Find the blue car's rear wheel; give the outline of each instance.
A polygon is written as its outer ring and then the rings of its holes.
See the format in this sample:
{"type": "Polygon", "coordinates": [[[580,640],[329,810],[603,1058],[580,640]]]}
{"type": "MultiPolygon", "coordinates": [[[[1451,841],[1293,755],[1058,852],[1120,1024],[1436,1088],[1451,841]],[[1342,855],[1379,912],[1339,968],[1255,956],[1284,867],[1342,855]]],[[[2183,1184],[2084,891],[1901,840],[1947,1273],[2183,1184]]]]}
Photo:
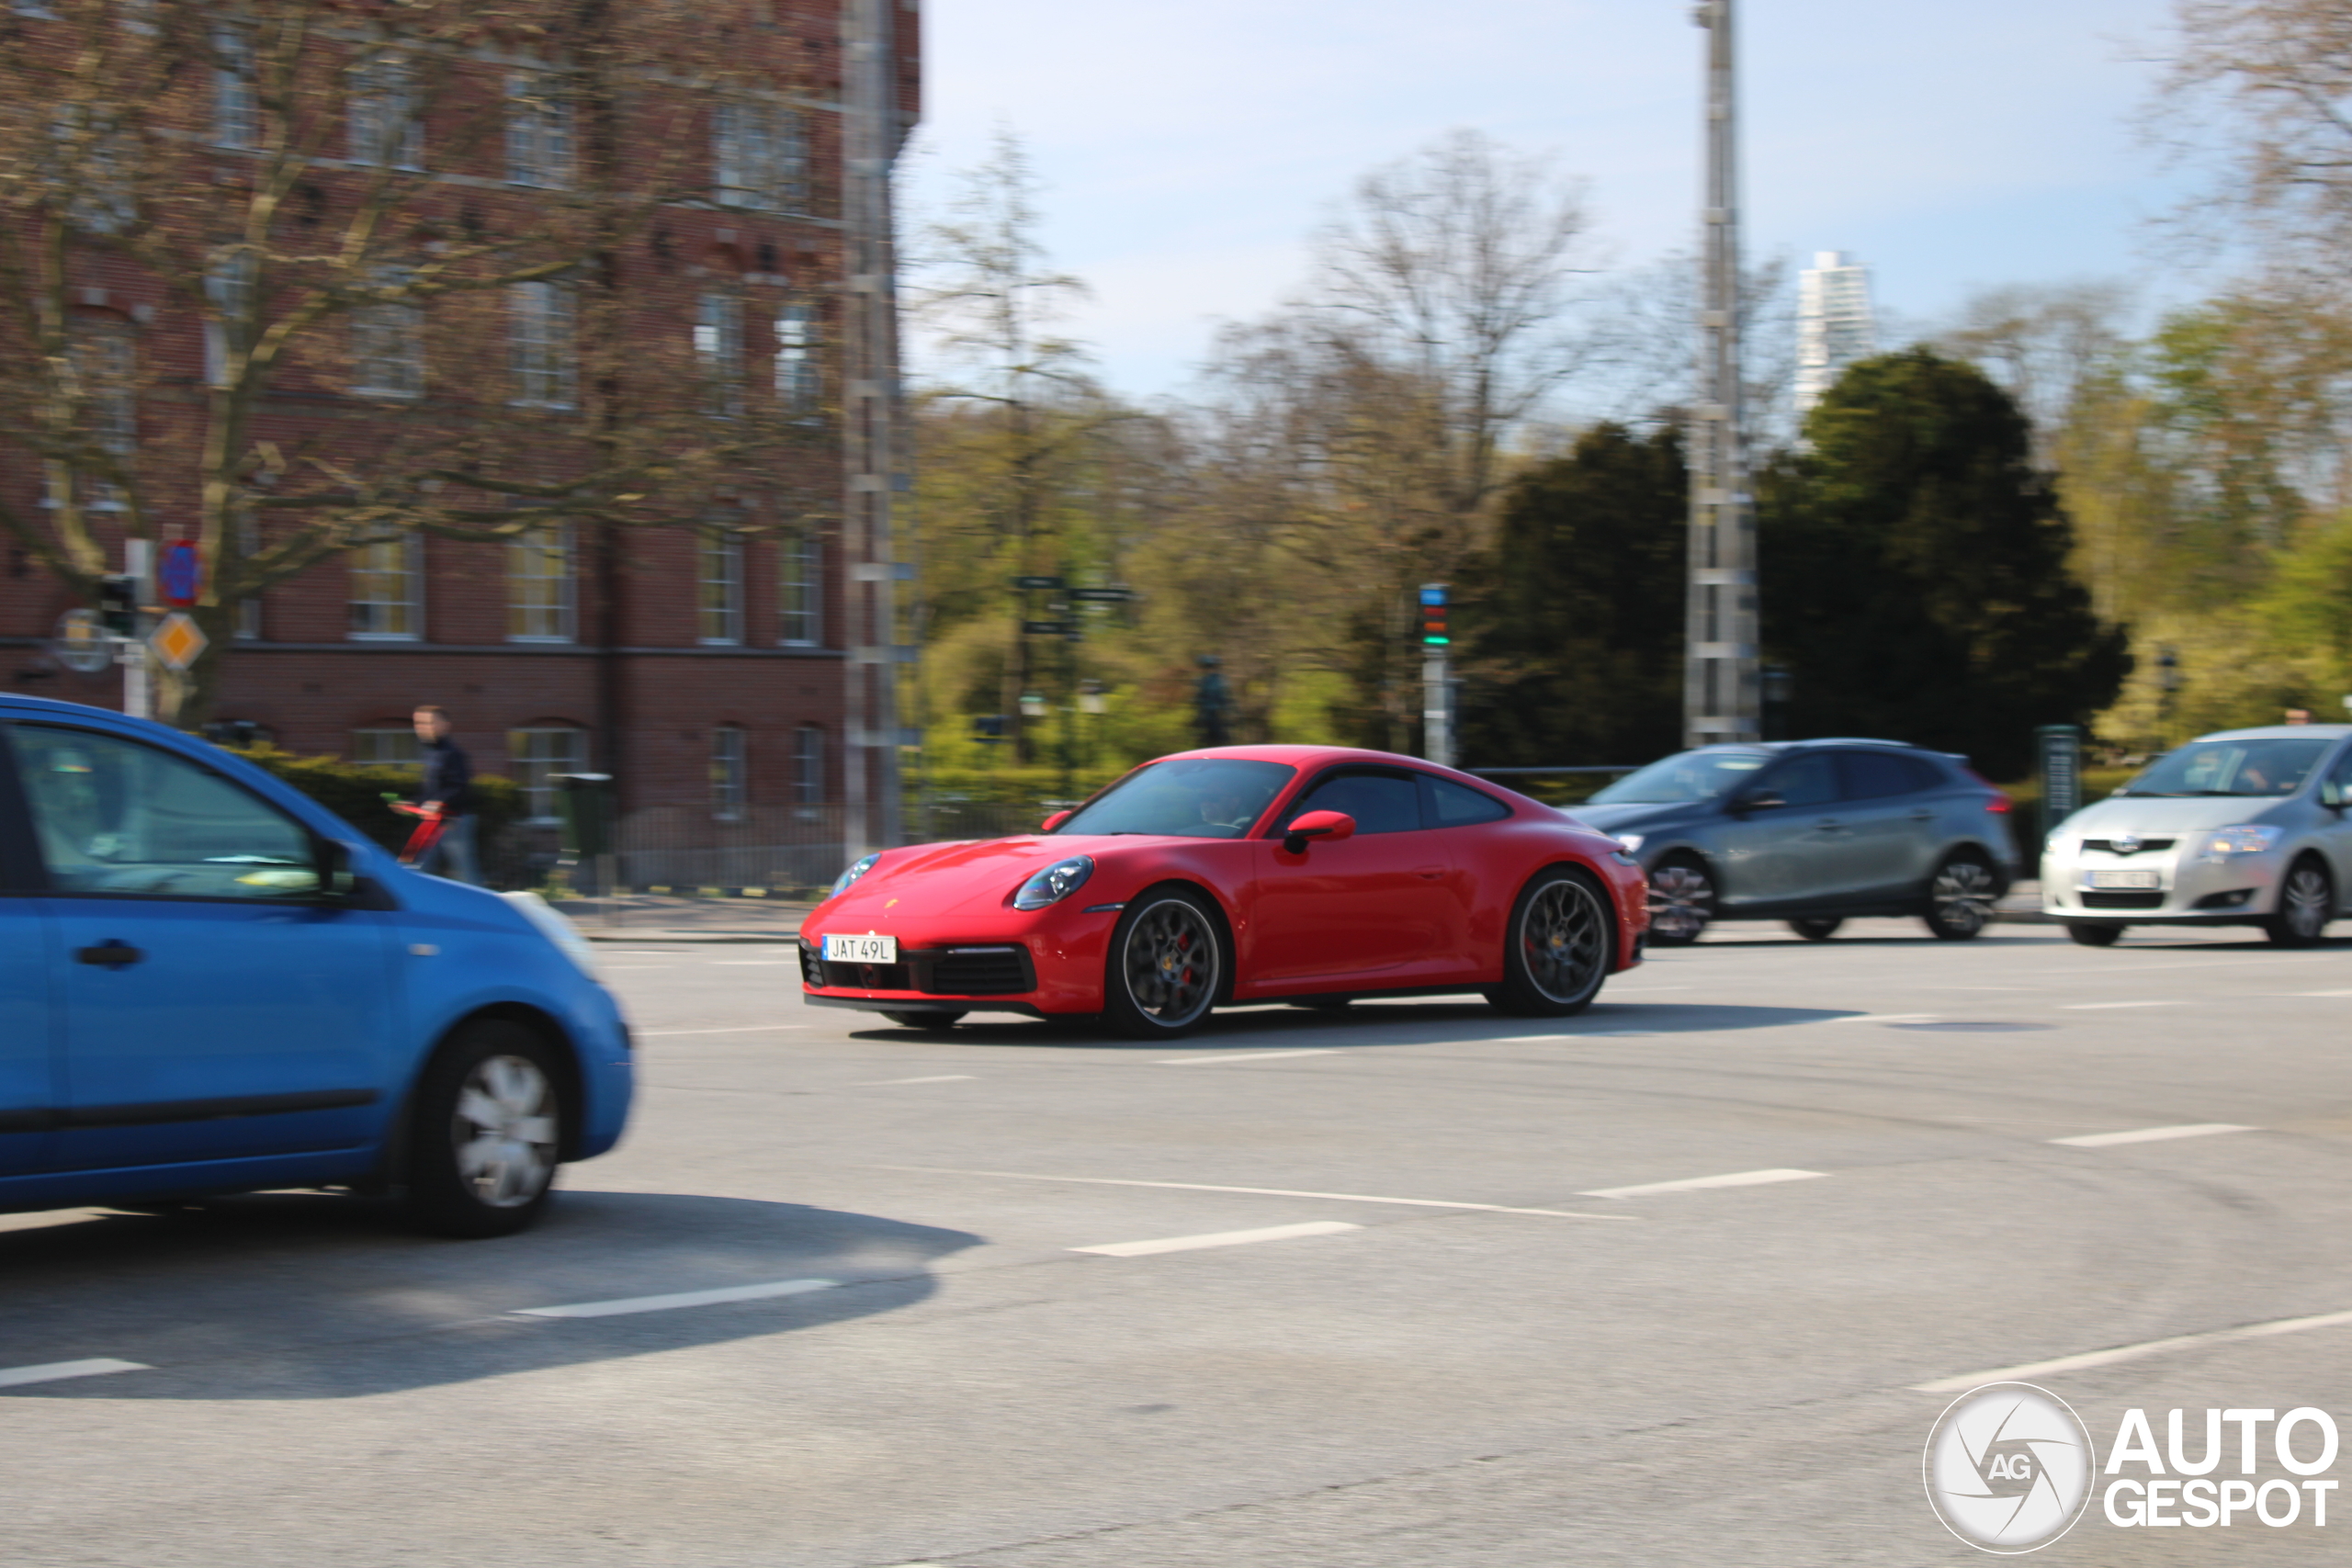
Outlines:
{"type": "Polygon", "coordinates": [[[1205,1020],[1224,987],[1227,965],[1221,924],[1200,894],[1170,887],[1133,901],[1114,932],[1105,975],[1105,1019],[1117,1032],[1134,1038],[1165,1039],[1191,1032],[1205,1020]]]}
{"type": "Polygon", "coordinates": [[[511,1234],[530,1225],[545,1211],[565,1139],[565,1111],[560,1067],[554,1051],[538,1033],[509,1020],[490,1019],[469,1023],[450,1038],[425,1070],[415,1096],[407,1201],[412,1214],[424,1228],[450,1236],[477,1237],[511,1234]]]}

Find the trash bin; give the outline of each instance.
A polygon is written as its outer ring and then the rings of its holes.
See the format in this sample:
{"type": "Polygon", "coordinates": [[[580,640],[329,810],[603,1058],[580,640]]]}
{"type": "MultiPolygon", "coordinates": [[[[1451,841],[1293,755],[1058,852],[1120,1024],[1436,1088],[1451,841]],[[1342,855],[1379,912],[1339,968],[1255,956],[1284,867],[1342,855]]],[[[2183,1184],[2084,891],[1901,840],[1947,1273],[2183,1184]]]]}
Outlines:
{"type": "Polygon", "coordinates": [[[548,781],[556,786],[561,829],[561,848],[567,859],[582,863],[593,863],[614,852],[615,804],[612,775],[604,773],[571,773],[552,775],[548,781]]]}

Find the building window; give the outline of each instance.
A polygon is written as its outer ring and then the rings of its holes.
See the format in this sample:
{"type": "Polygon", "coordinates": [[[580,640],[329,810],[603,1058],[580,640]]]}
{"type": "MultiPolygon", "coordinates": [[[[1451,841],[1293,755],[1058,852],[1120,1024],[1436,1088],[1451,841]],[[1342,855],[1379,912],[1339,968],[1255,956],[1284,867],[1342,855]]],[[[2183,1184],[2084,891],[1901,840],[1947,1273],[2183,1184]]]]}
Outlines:
{"type": "Polygon", "coordinates": [[[59,105],[51,113],[52,164],[47,172],[52,189],[61,197],[70,223],[90,233],[117,234],[129,228],[137,219],[137,205],[128,172],[137,156],[128,131],[103,124],[103,117],[88,104],[59,105]]]}
{"type": "Polygon", "coordinates": [[[794,739],[794,791],[796,802],[804,807],[820,806],[825,801],[824,731],[817,726],[805,725],[796,728],[794,739]]]}
{"type": "Polygon", "coordinates": [[[775,393],[779,408],[787,412],[805,414],[815,412],[821,398],[821,375],[818,356],[818,321],[815,308],[806,303],[784,306],[775,319],[775,355],[774,369],[775,393]]]}
{"type": "Polygon", "coordinates": [[[747,795],[746,774],[746,733],[741,727],[722,724],[711,731],[711,779],[713,813],[720,820],[735,820],[741,818],[747,795]]]}
{"type": "Polygon", "coordinates": [[[705,412],[715,418],[737,418],[743,412],[742,365],[743,361],[742,307],[741,299],[732,292],[714,290],[700,295],[693,342],[705,390],[705,412]]]}
{"type": "MultiPolygon", "coordinates": [[[[398,299],[359,308],[352,312],[354,378],[353,393],[359,396],[406,399],[423,395],[424,377],[424,309],[421,305],[398,299]]],[[[387,269],[377,274],[376,287],[382,289],[398,288],[407,282],[407,274],[387,269]]]]}
{"type": "Polygon", "coordinates": [[[714,198],[719,205],[778,212],[802,211],[807,200],[807,141],[799,114],[782,105],[766,101],[738,100],[718,103],[713,111],[714,198]]]}
{"type": "Polygon", "coordinates": [[[822,559],[820,540],[814,525],[804,525],[786,531],[779,538],[779,640],[784,646],[814,647],[821,645],[822,559]]]}
{"type": "Polygon", "coordinates": [[[511,539],[507,546],[509,597],[508,641],[561,643],[573,641],[573,582],[571,530],[561,523],[533,526],[511,539]]]}
{"type": "Polygon", "coordinates": [[[262,141],[261,117],[255,81],[256,61],[254,36],[249,27],[242,25],[216,26],[211,34],[214,66],[212,76],[212,141],[219,146],[235,149],[257,149],[262,141]]]}
{"type": "Polygon", "coordinates": [[[703,528],[697,538],[698,637],[705,645],[735,645],[742,640],[743,545],[740,535],[723,526],[703,528]]]}
{"type": "Polygon", "coordinates": [[[586,771],[588,759],[585,731],[569,725],[522,728],[509,731],[507,739],[511,774],[525,798],[526,817],[534,823],[545,824],[558,819],[559,810],[555,776],[586,771]]]}
{"type": "Polygon", "coordinates": [[[511,74],[507,81],[507,108],[505,123],[506,178],[510,183],[544,188],[565,188],[571,184],[572,172],[571,104],[560,93],[564,79],[552,72],[511,74]]]}
{"type": "Polygon", "coordinates": [[[91,449],[88,459],[74,468],[81,504],[90,510],[119,511],[123,509],[123,490],[103,470],[107,457],[127,470],[137,447],[137,351],[129,323],[110,319],[87,318],[75,321],[70,342],[70,367],[83,412],[83,427],[91,449]]]}
{"type": "Polygon", "coordinates": [[[253,253],[241,250],[214,263],[205,274],[205,291],[209,309],[204,330],[207,384],[217,387],[229,385],[232,356],[248,353],[254,334],[253,319],[257,265],[253,253]]]}
{"type": "Polygon", "coordinates": [[[572,407],[576,392],[572,293],[567,286],[551,280],[523,283],[514,288],[510,322],[510,359],[518,405],[558,409],[572,407]]]}
{"type": "Polygon", "coordinates": [[[349,74],[350,95],[347,107],[348,157],[354,163],[415,170],[423,168],[424,129],[413,71],[404,60],[379,56],[354,66],[349,74]]]}
{"type": "Polygon", "coordinates": [[[416,640],[423,635],[421,540],[413,534],[353,547],[350,556],[349,598],[350,637],[356,640],[416,640]]]}
{"type": "Polygon", "coordinates": [[[422,746],[412,724],[399,727],[367,728],[352,730],[352,761],[364,765],[392,766],[422,770],[422,746]]]}

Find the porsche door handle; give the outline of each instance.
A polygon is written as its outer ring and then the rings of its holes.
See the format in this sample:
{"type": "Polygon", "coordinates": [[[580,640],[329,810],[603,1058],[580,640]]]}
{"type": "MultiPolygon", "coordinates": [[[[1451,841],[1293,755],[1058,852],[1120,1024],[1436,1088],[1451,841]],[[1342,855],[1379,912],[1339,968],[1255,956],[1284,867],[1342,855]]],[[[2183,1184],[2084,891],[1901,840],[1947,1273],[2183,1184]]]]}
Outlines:
{"type": "Polygon", "coordinates": [[[1442,865],[1416,868],[1416,875],[1424,880],[1441,880],[1445,874],[1445,867],[1442,865]]]}
{"type": "Polygon", "coordinates": [[[78,963],[112,968],[119,968],[141,963],[145,955],[141,950],[121,942],[119,939],[110,939],[106,943],[76,949],[75,957],[78,963]]]}

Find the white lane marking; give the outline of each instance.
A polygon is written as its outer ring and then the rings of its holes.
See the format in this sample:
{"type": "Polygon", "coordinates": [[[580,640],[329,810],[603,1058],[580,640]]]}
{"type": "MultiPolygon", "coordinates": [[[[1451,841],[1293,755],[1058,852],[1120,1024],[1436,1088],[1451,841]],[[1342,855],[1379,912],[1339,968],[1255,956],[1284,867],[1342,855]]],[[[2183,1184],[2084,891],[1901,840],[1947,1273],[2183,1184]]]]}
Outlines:
{"type": "Polygon", "coordinates": [[[948,1174],[1012,1179],[1274,1196],[1539,1216],[1634,1223],[1633,1217],[1483,1203],[1239,1186],[1116,1179],[1102,1179],[969,1169],[886,1166],[877,1168],[933,1174],[948,1174]]]}
{"type": "Polygon", "coordinates": [[[2352,997],[2352,989],[2335,989],[2290,994],[2308,998],[2342,998],[2352,997]]]}
{"type": "Polygon", "coordinates": [[[707,966],[775,966],[796,965],[799,962],[796,959],[766,960],[707,961],[707,966]]]}
{"type": "Polygon", "coordinates": [[[1593,1030],[1576,1032],[1520,1036],[1489,1037],[1485,1040],[1443,1043],[1463,1044],[1493,1043],[1550,1043],[1600,1038],[1650,1038],[1656,1032],[1630,1030],[1593,1030]]]}
{"type": "Polygon", "coordinates": [[[1348,1222],[1324,1221],[1170,1238],[1069,1248],[1072,1251],[1112,1257],[1127,1258],[1338,1234],[1364,1228],[1348,1222]]]}
{"type": "Polygon", "coordinates": [[[612,973],[640,972],[659,971],[677,966],[673,964],[661,965],[604,965],[605,972],[612,973]]]}
{"type": "Polygon", "coordinates": [[[825,1279],[805,1279],[732,1287],[518,1310],[507,1315],[572,1319],[624,1315],[705,1305],[777,1298],[836,1288],[842,1282],[825,1279]]]}
{"type": "Polygon", "coordinates": [[[1244,1061],[1310,1056],[1340,1053],[1340,1048],[1316,1048],[1308,1049],[1259,1051],[1208,1056],[1162,1059],[1155,1065],[1182,1066],[1206,1065],[1244,1061]]]}
{"type": "Polygon", "coordinates": [[[2352,1324],[2352,1311],[2269,1321],[2238,1327],[2176,1337],[1944,1379],[1912,1386],[1914,1392],[1942,1393],[1960,1392],[1987,1382],[2026,1380],[2051,1373],[2085,1369],[2140,1359],[2174,1350],[2276,1336],[2352,1324]]]}
{"type": "Polygon", "coordinates": [[[898,1085],[924,1084],[955,1081],[975,1081],[976,1075],[938,1075],[909,1077],[890,1080],[874,1080],[854,1084],[850,1087],[883,1087],[898,1085]]]}
{"type": "Polygon", "coordinates": [[[115,1359],[96,1358],[0,1370],[0,1387],[20,1386],[152,1369],[148,1364],[115,1359]]]}
{"type": "Polygon", "coordinates": [[[2255,1131],[2261,1129],[2239,1124],[2212,1123],[2209,1124],[2185,1124],[2064,1137],[2049,1140],[2052,1144],[2082,1147],[2099,1147],[2255,1131]]]}
{"type": "Polygon", "coordinates": [[[805,1030],[813,1026],[775,1024],[770,1025],[697,1029],[647,1031],[638,1032],[640,1038],[667,1037],[805,1030]]]}
{"type": "Polygon", "coordinates": [[[2136,1000],[2064,1005],[2063,1010],[2101,1010],[2158,1007],[2175,1005],[2185,1005],[2181,1001],[2171,999],[2136,1000]]]}
{"type": "Polygon", "coordinates": [[[1941,1015],[1920,1013],[1888,1013],[1852,1015],[1832,1019],[1827,1022],[1843,1024],[1860,1023],[1873,1023],[1885,1024],[1927,1022],[1937,1021],[1941,1015]]]}
{"type": "Polygon", "coordinates": [[[1790,1168],[1773,1168],[1579,1192],[1580,1196],[1617,1199],[1679,1191],[1745,1187],[1823,1178],[1829,1173],[1790,1168]]]}

